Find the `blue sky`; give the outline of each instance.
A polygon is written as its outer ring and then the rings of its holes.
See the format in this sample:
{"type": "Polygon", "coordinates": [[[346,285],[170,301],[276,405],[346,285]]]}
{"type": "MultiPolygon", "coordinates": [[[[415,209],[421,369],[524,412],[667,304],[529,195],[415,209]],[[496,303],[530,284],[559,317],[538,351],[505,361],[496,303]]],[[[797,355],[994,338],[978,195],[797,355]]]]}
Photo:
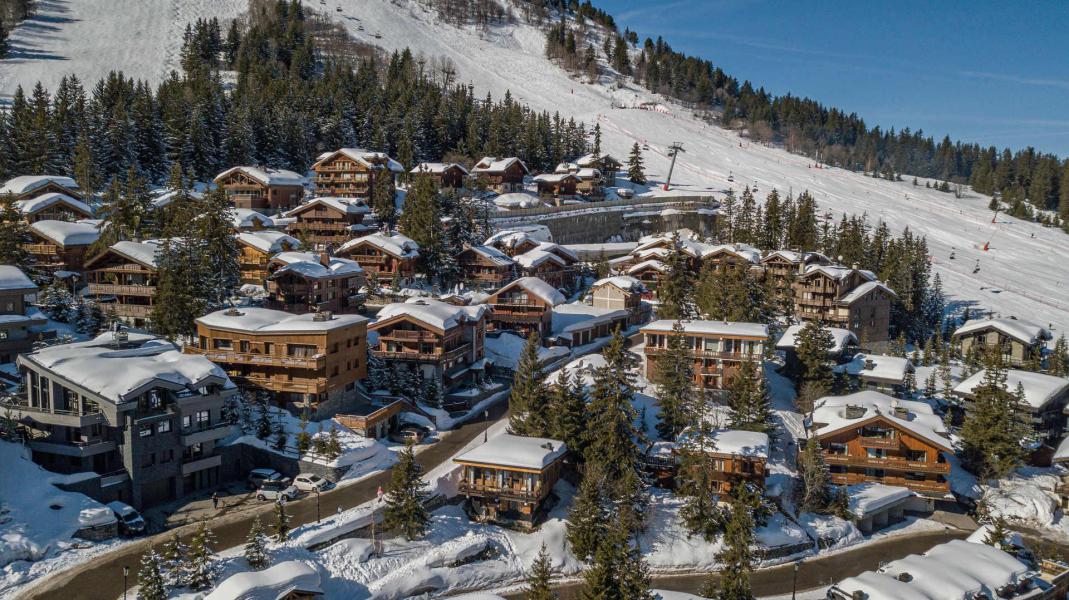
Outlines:
{"type": "Polygon", "coordinates": [[[621,29],[628,26],[643,39],[661,35],[673,48],[706,58],[741,80],[747,79],[779,95],[789,92],[858,113],[870,125],[918,128],[938,139],[948,133],[952,139],[1017,149],[1029,146],[1064,157],[1069,156],[1069,2],[1054,0],[1016,1],[958,0],[874,2],[723,0],[601,0],[594,3],[614,15],[621,29]]]}

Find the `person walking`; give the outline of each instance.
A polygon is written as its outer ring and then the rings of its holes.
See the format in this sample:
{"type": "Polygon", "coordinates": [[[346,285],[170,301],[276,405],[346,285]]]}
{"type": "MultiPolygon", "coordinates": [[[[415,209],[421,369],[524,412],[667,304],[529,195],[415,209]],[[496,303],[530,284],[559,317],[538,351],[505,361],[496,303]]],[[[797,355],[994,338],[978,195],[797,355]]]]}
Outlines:
{"type": "Polygon", "coordinates": [[[219,502],[219,498],[218,493],[217,491],[212,493],[211,499],[213,507],[214,510],[218,510],[219,502]]]}

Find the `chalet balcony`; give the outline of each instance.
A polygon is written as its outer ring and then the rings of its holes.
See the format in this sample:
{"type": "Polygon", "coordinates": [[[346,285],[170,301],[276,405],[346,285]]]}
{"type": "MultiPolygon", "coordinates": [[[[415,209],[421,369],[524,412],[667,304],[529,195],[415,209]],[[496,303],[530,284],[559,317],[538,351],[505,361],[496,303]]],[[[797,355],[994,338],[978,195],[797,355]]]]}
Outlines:
{"type": "Polygon", "coordinates": [[[25,398],[0,402],[0,407],[11,410],[14,417],[21,413],[32,420],[39,423],[79,428],[104,422],[104,415],[97,409],[81,411],[77,410],[70,410],[50,409],[31,406],[25,398]]]}
{"type": "Polygon", "coordinates": [[[442,338],[435,334],[422,331],[395,329],[389,333],[379,336],[380,341],[405,341],[436,344],[442,344],[442,338]]]}
{"type": "Polygon", "coordinates": [[[366,265],[384,265],[391,257],[379,255],[369,255],[355,254],[356,253],[349,255],[349,258],[356,261],[363,267],[366,265]]]}
{"type": "Polygon", "coordinates": [[[904,458],[892,457],[877,458],[873,457],[862,457],[839,454],[829,454],[825,453],[825,462],[830,465],[839,465],[862,468],[876,468],[889,470],[923,472],[945,474],[950,472],[950,463],[912,461],[904,458]]]}
{"type": "Polygon", "coordinates": [[[949,482],[943,482],[924,480],[911,480],[899,477],[869,477],[855,473],[830,473],[831,481],[836,485],[851,485],[856,483],[871,482],[880,483],[886,485],[901,486],[923,494],[933,494],[939,496],[949,493],[949,482]]]}
{"type": "Polygon", "coordinates": [[[859,444],[862,448],[885,449],[890,449],[894,450],[898,449],[900,445],[900,441],[897,436],[892,435],[887,437],[861,436],[858,438],[859,444]]]}
{"type": "Polygon", "coordinates": [[[299,220],[290,225],[290,230],[295,231],[324,231],[335,232],[348,231],[352,224],[340,221],[303,221],[299,220]]]}
{"type": "Polygon", "coordinates": [[[50,244],[23,244],[22,247],[26,252],[36,255],[58,255],[59,251],[57,246],[50,244]]]}
{"type": "Polygon", "coordinates": [[[199,427],[195,426],[188,428],[184,428],[180,431],[182,446],[190,446],[220,439],[226,437],[230,431],[231,425],[226,422],[218,422],[208,425],[199,427]]]}
{"type": "Polygon", "coordinates": [[[88,293],[96,295],[121,295],[150,297],[156,295],[156,289],[155,285],[128,285],[97,283],[88,283],[88,293]]]}
{"type": "Polygon", "coordinates": [[[203,353],[206,358],[214,362],[287,367],[293,367],[316,370],[325,369],[325,354],[318,354],[310,357],[288,356],[279,356],[251,353],[220,351],[204,351],[196,348],[197,353],[203,353]]]}
{"type": "Polygon", "coordinates": [[[527,490],[520,487],[498,487],[495,482],[470,482],[462,479],[459,486],[459,492],[466,495],[482,497],[491,497],[532,503],[537,502],[543,497],[541,489],[527,490]]]}
{"type": "Polygon", "coordinates": [[[30,440],[29,445],[32,451],[71,457],[83,458],[113,451],[117,447],[114,441],[99,439],[92,440],[82,440],[67,442],[55,442],[44,440],[30,440]]]}
{"type": "Polygon", "coordinates": [[[312,379],[297,379],[289,380],[284,377],[268,377],[235,375],[231,374],[230,378],[240,385],[248,385],[276,391],[309,394],[315,394],[327,392],[327,378],[323,377],[312,379]]]}
{"type": "Polygon", "coordinates": [[[138,305],[130,304],[114,303],[106,305],[106,307],[114,307],[116,315],[121,317],[148,318],[152,317],[153,306],[149,305],[138,305]]]}
{"type": "Polygon", "coordinates": [[[490,316],[490,320],[505,323],[525,323],[540,322],[543,314],[531,312],[499,313],[495,310],[490,316]]]}
{"type": "Polygon", "coordinates": [[[464,344],[448,351],[425,353],[414,350],[410,351],[392,351],[376,349],[372,350],[372,355],[378,358],[384,359],[439,362],[446,361],[461,357],[471,351],[471,344],[464,344]]]}
{"type": "MultiPolygon", "coordinates": [[[[755,353],[751,354],[747,353],[687,349],[688,355],[694,358],[705,358],[738,361],[761,359],[761,353],[755,353]]],[[[667,354],[668,350],[666,347],[646,346],[645,353],[654,356],[667,354]]]]}

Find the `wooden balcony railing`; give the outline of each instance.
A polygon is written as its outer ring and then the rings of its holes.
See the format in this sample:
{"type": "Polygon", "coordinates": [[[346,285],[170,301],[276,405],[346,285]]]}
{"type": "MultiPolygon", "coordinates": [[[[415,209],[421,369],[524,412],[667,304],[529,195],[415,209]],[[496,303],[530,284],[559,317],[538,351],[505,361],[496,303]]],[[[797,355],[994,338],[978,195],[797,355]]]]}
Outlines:
{"type": "MultiPolygon", "coordinates": [[[[724,352],[720,351],[687,349],[688,355],[697,358],[705,358],[740,361],[761,358],[761,353],[756,353],[724,352]]],[[[650,346],[646,346],[645,351],[647,355],[660,355],[668,353],[668,349],[664,347],[650,346]]]]}
{"type": "Polygon", "coordinates": [[[203,353],[205,357],[214,362],[289,367],[295,367],[318,370],[325,368],[325,354],[318,354],[310,357],[290,356],[279,356],[253,353],[224,351],[219,350],[207,351],[195,347],[191,347],[192,352],[203,353]]]}
{"type": "Polygon", "coordinates": [[[862,457],[837,454],[825,454],[825,462],[829,464],[867,468],[876,468],[892,470],[940,473],[946,474],[950,472],[950,463],[911,461],[907,459],[894,457],[862,457]]]}
{"type": "Polygon", "coordinates": [[[38,255],[57,255],[59,252],[57,246],[50,244],[23,244],[22,247],[27,253],[38,255]]]}
{"type": "Polygon", "coordinates": [[[380,334],[379,339],[383,341],[393,340],[398,341],[417,341],[417,342],[438,344],[442,342],[442,338],[435,334],[421,331],[405,330],[396,329],[386,334],[380,334]]]}
{"type": "Polygon", "coordinates": [[[88,283],[88,289],[90,294],[103,295],[121,295],[144,296],[150,297],[156,295],[156,289],[155,285],[129,285],[94,283],[88,283]]]}
{"type": "Polygon", "coordinates": [[[385,359],[432,361],[438,362],[450,360],[461,357],[470,351],[471,344],[463,344],[463,345],[448,351],[425,353],[413,350],[411,351],[392,351],[375,349],[371,351],[374,357],[385,359]]]}
{"type": "Polygon", "coordinates": [[[836,485],[851,485],[855,483],[868,482],[880,483],[885,485],[902,486],[914,491],[941,494],[949,493],[949,482],[942,482],[923,480],[914,480],[898,477],[874,477],[858,476],[857,474],[831,473],[831,480],[836,485]]]}
{"type": "Polygon", "coordinates": [[[878,437],[862,436],[858,437],[859,445],[864,448],[883,449],[897,449],[900,445],[900,441],[897,435],[892,435],[887,437],[878,437]]]}
{"type": "Polygon", "coordinates": [[[507,499],[529,502],[538,501],[542,496],[542,492],[540,486],[532,490],[528,490],[518,487],[498,487],[492,483],[470,482],[466,480],[461,480],[459,487],[459,493],[480,496],[497,497],[507,499]]]}

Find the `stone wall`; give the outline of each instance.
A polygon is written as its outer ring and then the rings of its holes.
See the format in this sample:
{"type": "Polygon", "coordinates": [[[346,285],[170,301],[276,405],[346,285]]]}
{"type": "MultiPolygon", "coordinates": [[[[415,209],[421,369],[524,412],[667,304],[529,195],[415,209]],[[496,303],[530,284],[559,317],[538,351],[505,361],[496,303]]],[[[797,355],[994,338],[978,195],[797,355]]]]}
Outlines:
{"type": "Polygon", "coordinates": [[[684,200],[674,202],[605,206],[561,207],[576,209],[540,214],[539,210],[528,214],[512,216],[501,215],[491,218],[496,229],[507,229],[511,226],[540,224],[549,228],[556,243],[565,244],[601,243],[609,241],[635,241],[646,235],[674,231],[681,228],[688,228],[704,236],[714,236],[716,228],[716,202],[701,200],[684,200]]]}

